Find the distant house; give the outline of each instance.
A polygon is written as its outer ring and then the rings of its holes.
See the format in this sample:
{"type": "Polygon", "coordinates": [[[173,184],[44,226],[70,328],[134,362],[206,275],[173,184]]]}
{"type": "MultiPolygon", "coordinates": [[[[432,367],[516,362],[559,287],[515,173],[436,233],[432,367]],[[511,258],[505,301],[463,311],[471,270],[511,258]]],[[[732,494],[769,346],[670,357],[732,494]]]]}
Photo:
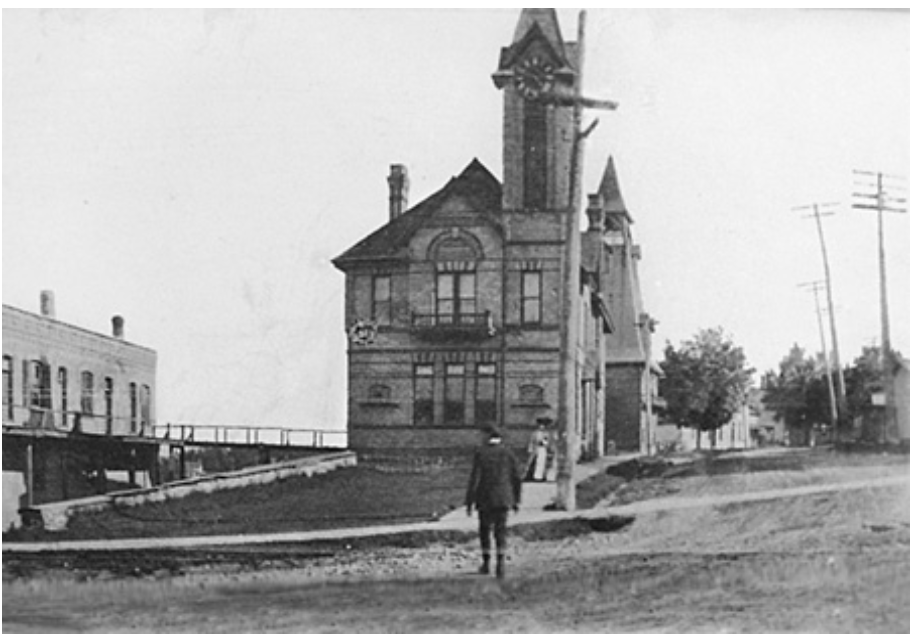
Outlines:
{"type": "Polygon", "coordinates": [[[755,421],[750,405],[743,405],[733,415],[732,419],[714,432],[700,432],[691,428],[679,428],[673,424],[659,424],[656,430],[656,438],[655,451],[664,452],[671,450],[680,451],[695,451],[698,447],[702,450],[741,450],[755,448],[763,444],[756,438],[755,428],[755,421]],[[700,440],[698,444],[698,433],[700,433],[700,440]]]}
{"type": "Polygon", "coordinates": [[[758,446],[779,445],[787,445],[789,441],[789,436],[786,424],[782,419],[777,419],[776,412],[766,406],[763,401],[764,391],[759,388],[755,388],[750,391],[749,398],[749,426],[750,436],[754,444],[758,446]]]}

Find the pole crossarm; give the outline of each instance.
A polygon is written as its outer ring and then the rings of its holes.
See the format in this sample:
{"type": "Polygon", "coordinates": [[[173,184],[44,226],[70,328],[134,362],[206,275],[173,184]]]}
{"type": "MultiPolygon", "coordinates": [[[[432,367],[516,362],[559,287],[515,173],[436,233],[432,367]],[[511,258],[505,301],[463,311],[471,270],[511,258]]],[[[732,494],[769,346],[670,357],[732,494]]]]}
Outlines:
{"type": "Polygon", "coordinates": [[[590,98],[583,96],[553,93],[547,93],[540,96],[540,101],[546,104],[561,107],[578,107],[590,109],[600,109],[612,111],[618,109],[618,103],[610,100],[590,98]]]}

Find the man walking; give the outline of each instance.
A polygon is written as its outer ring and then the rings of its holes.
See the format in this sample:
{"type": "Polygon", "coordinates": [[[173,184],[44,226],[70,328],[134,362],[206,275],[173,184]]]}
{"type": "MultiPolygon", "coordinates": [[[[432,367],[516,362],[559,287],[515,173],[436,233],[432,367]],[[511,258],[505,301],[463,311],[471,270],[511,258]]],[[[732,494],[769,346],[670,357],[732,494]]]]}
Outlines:
{"type": "Polygon", "coordinates": [[[479,570],[483,574],[489,574],[490,568],[491,532],[496,545],[497,558],[496,565],[496,576],[503,579],[505,559],[507,518],[510,507],[518,512],[521,495],[521,477],[517,460],[503,443],[501,434],[496,425],[491,424],[481,428],[485,443],[476,449],[466,496],[467,513],[470,517],[473,508],[477,508],[479,519],[479,533],[483,562],[479,570]]]}

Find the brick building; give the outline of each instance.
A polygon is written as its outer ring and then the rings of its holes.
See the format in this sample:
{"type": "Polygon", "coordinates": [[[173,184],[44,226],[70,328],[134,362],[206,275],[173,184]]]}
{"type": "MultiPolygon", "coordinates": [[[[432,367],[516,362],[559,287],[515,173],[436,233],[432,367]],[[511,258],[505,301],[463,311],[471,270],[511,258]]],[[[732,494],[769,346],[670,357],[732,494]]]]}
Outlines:
{"type": "MultiPolygon", "coordinates": [[[[503,92],[503,184],[476,159],[440,190],[409,209],[407,168],[393,164],[390,175],[389,221],[332,261],[345,275],[345,324],[348,331],[348,442],[354,449],[449,449],[475,443],[475,424],[492,419],[507,428],[511,442],[522,445],[538,417],[557,417],[560,372],[562,268],[565,239],[565,220],[569,210],[573,132],[572,109],[541,101],[544,91],[571,97],[576,77],[577,45],[563,42],[554,10],[523,9],[512,43],[503,49],[493,83],[503,92]]],[[[576,365],[577,405],[574,413],[581,457],[597,456],[606,450],[606,409],[610,408],[606,398],[606,344],[618,332],[608,297],[613,294],[613,254],[607,240],[617,220],[612,194],[590,196],[589,227],[581,237],[576,365]]]]}
{"type": "Polygon", "coordinates": [[[129,470],[154,471],[159,444],[149,437],[155,420],[156,352],[125,340],[123,318],[113,317],[111,337],[59,321],[55,316],[53,293],[44,290],[41,297],[41,315],[3,305],[3,459],[4,516],[10,509],[7,490],[22,489],[23,498],[9,499],[22,504],[37,504],[88,495],[105,489],[105,470],[129,470]]]}

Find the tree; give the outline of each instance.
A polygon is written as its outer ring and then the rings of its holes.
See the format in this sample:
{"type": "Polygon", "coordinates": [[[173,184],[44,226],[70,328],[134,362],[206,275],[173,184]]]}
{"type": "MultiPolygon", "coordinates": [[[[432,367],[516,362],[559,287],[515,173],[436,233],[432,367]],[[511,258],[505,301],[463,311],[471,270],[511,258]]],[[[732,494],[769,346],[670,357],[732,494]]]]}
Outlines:
{"type": "Polygon", "coordinates": [[[728,422],[746,400],[754,368],[747,367],[743,349],[733,343],[720,327],[699,331],[693,339],[682,343],[678,350],[667,342],[661,367],[664,374],[659,384],[659,393],[666,403],[665,418],[680,428],[684,427],[698,429],[698,447],[700,442],[700,432],[711,432],[715,444],[715,431],[728,422]]]}
{"type": "Polygon", "coordinates": [[[821,366],[825,361],[805,355],[805,350],[795,344],[780,362],[778,373],[769,372],[765,377],[764,396],[763,400],[766,406],[774,412],[777,419],[785,421],[788,427],[804,430],[806,434],[806,443],[811,444],[813,428],[831,423],[831,400],[826,370],[821,366]]]}

